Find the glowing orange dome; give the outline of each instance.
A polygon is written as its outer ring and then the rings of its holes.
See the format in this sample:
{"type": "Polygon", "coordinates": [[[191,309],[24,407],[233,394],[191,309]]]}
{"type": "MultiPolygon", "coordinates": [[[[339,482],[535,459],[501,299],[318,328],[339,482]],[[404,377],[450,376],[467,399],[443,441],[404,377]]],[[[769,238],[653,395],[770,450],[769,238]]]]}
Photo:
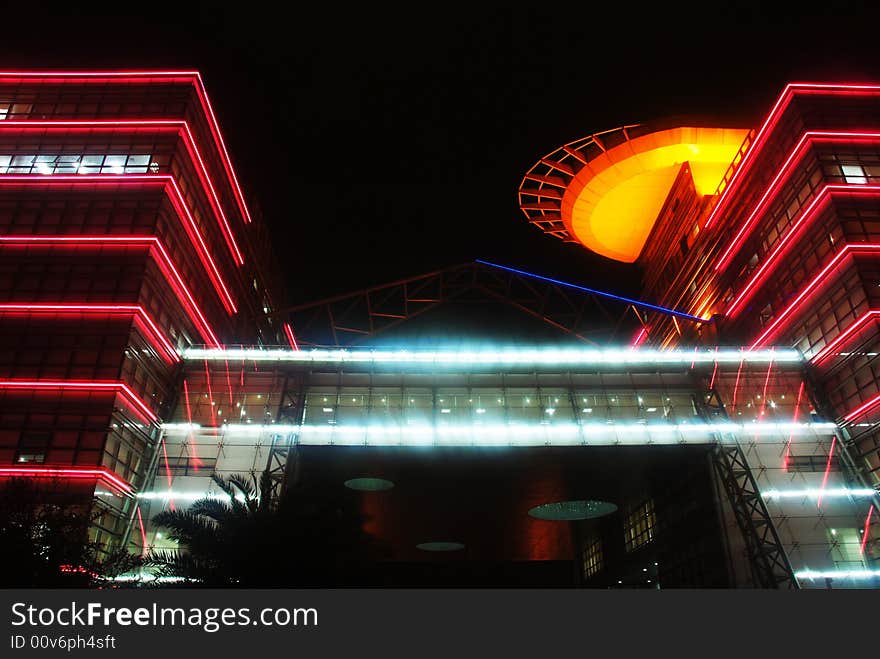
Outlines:
{"type": "Polygon", "coordinates": [[[634,262],[641,252],[682,164],[688,161],[697,192],[701,194],[713,194],[748,133],[748,129],[684,127],[656,130],[640,125],[623,127],[591,136],[563,146],[539,161],[525,176],[519,191],[520,206],[530,221],[552,235],[566,240],[578,242],[595,252],[619,261],[634,262]]]}

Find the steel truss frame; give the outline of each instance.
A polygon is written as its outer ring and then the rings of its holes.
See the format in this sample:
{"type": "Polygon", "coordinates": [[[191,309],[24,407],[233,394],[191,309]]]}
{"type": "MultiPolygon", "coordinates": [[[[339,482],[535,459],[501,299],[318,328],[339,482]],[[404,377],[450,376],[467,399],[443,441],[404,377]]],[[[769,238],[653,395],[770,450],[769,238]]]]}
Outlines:
{"type": "MultiPolygon", "coordinates": [[[[289,481],[297,481],[299,468],[298,450],[296,433],[273,434],[266,467],[269,473],[271,484],[269,495],[273,504],[277,503],[289,481]]],[[[302,423],[305,406],[305,383],[303,374],[287,374],[276,417],[279,424],[298,427],[302,423]]]]}
{"type": "MultiPolygon", "coordinates": [[[[796,589],[800,587],[759,488],[750,468],[744,451],[735,438],[716,435],[717,442],[712,451],[712,460],[716,474],[724,488],[732,508],[737,524],[744,539],[754,580],[761,588],[776,589],[783,588],[796,589]]],[[[728,420],[725,409],[716,390],[712,389],[702,406],[710,418],[728,420]]]]}
{"type": "Polygon", "coordinates": [[[642,315],[630,304],[605,300],[596,295],[474,262],[453,266],[421,275],[281,310],[275,313],[291,323],[300,346],[333,345],[341,347],[356,345],[400,324],[419,316],[447,302],[456,301],[505,303],[587,344],[596,345],[615,336],[628,343],[631,338],[626,332],[632,333],[642,322],[642,315]],[[624,307],[620,313],[612,313],[608,303],[624,307]]]}

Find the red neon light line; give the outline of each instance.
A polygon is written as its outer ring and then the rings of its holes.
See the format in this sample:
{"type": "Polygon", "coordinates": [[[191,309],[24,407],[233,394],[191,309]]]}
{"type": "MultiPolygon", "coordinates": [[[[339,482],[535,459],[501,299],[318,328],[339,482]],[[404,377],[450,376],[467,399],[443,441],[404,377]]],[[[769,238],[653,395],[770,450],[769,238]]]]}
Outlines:
{"type": "Polygon", "coordinates": [[[812,357],[810,361],[816,365],[820,364],[849,339],[852,335],[856,333],[866,325],[880,318],[880,311],[876,310],[870,310],[864,314],[852,323],[831,342],[812,357]]]}
{"type": "Polygon", "coordinates": [[[766,407],[766,398],[769,381],[772,370],[773,363],[772,354],[772,349],[771,351],[771,357],[768,364],[768,368],[762,392],[762,401],[760,410],[759,415],[759,420],[761,420],[765,413],[766,407]]]}
{"type": "MultiPolygon", "coordinates": [[[[713,370],[709,386],[709,390],[713,389],[718,369],[718,362],[716,361],[715,360],[713,370]]],[[[716,351],[717,353],[717,348],[716,351]]]]}
{"type": "Polygon", "coordinates": [[[140,504],[137,504],[135,508],[139,524],[142,537],[142,555],[146,556],[148,552],[147,544],[147,536],[140,508],[140,504]]]}
{"type": "Polygon", "coordinates": [[[212,420],[212,425],[217,428],[216,406],[213,397],[213,393],[210,378],[210,373],[208,360],[206,358],[204,361],[206,380],[212,420]]]}
{"type": "Polygon", "coordinates": [[[738,389],[740,381],[740,378],[744,360],[741,360],[738,368],[735,383],[732,399],[732,405],[731,410],[735,412],[736,406],[738,389]]]}
{"type": "Polygon", "coordinates": [[[65,390],[70,389],[92,391],[112,391],[125,398],[132,408],[151,424],[157,422],[158,418],[155,414],[125,383],[117,382],[82,381],[62,380],[0,380],[0,389],[36,389],[65,390]]]}
{"type": "Polygon", "coordinates": [[[200,461],[196,453],[194,435],[192,428],[192,417],[188,384],[187,380],[185,378],[183,382],[185,398],[185,405],[187,414],[187,418],[190,429],[188,437],[188,442],[193,458],[193,470],[197,472],[200,466],[200,461]]]}
{"type": "Polygon", "coordinates": [[[874,85],[861,85],[806,83],[789,83],[778,98],[753,141],[733,175],[707,220],[703,228],[709,228],[713,223],[715,219],[734,196],[730,192],[736,188],[746,172],[750,169],[758,153],[762,150],[769,135],[778,123],[783,113],[796,93],[808,93],[813,89],[817,93],[827,93],[841,95],[863,95],[866,91],[873,95],[880,93],[880,86],[874,85]]]}
{"type": "Polygon", "coordinates": [[[232,391],[228,360],[224,358],[225,369],[229,398],[229,407],[230,411],[234,410],[234,399],[232,391]]]}
{"type": "Polygon", "coordinates": [[[83,479],[98,479],[103,480],[127,496],[131,496],[133,489],[131,485],[106,468],[61,467],[41,466],[37,467],[11,466],[9,467],[0,467],[0,477],[60,478],[83,479]]]}
{"type": "MultiPolygon", "coordinates": [[[[792,423],[796,425],[799,415],[799,410],[805,387],[805,381],[802,380],[800,384],[797,397],[792,419],[792,423]]],[[[794,432],[794,427],[786,443],[786,445],[782,468],[787,471],[788,465],[790,458],[790,448],[793,440],[794,432]]]]}
{"type": "Polygon", "coordinates": [[[59,71],[43,72],[8,71],[0,73],[0,77],[17,79],[33,78],[57,79],[61,82],[77,82],[77,79],[84,79],[89,82],[101,78],[109,78],[111,82],[143,82],[151,78],[185,78],[194,85],[200,103],[207,117],[210,130],[225,170],[231,182],[234,195],[244,218],[247,223],[253,222],[236,175],[200,73],[196,71],[141,71],[63,72],[59,71]]]}
{"type": "Polygon", "coordinates": [[[169,178],[169,182],[175,194],[172,198],[172,205],[177,204],[187,220],[195,238],[201,247],[202,252],[209,262],[206,265],[213,274],[213,278],[220,287],[221,298],[224,302],[224,304],[231,313],[236,313],[237,309],[234,301],[225,284],[215,263],[211,257],[203,238],[198,230],[197,225],[185,202],[181,192],[176,182],[173,178],[169,178]]]}
{"type": "Polygon", "coordinates": [[[252,219],[224,141],[223,137],[200,73],[196,71],[195,76],[197,81],[196,88],[198,97],[210,120],[210,126],[212,134],[218,146],[225,169],[233,184],[233,190],[240,209],[247,223],[251,223],[252,219]]]}
{"type": "Polygon", "coordinates": [[[832,462],[832,459],[836,443],[836,435],[832,437],[832,443],[829,452],[825,471],[817,500],[817,507],[821,507],[821,502],[829,475],[832,462]]]}
{"type": "Polygon", "coordinates": [[[127,247],[134,246],[150,248],[150,253],[165,276],[194,325],[208,343],[215,348],[222,348],[220,343],[188,289],[173,262],[159,239],[154,236],[41,236],[24,235],[20,236],[0,236],[0,247],[4,244],[39,245],[60,245],[74,247],[84,244],[105,247],[127,247]]]}
{"type": "Polygon", "coordinates": [[[860,553],[864,556],[866,547],[869,534],[870,526],[871,519],[874,508],[873,503],[869,507],[868,515],[867,515],[863,532],[863,537],[861,542],[860,553]]]}
{"type": "Polygon", "coordinates": [[[750,351],[771,340],[792,312],[812,293],[819,289],[829,281],[829,274],[844,262],[844,260],[854,252],[863,252],[880,251],[880,244],[857,243],[859,244],[846,244],[829,262],[801,291],[798,295],[750,347],[750,351]]]}
{"type": "Polygon", "coordinates": [[[169,507],[172,511],[175,510],[172,495],[172,476],[169,463],[164,433],[160,441],[162,449],[166,474],[166,479],[168,484],[169,502],[169,507]]]}
{"type": "Polygon", "coordinates": [[[204,162],[188,123],[184,120],[112,120],[92,119],[88,120],[17,120],[0,122],[0,130],[15,130],[15,132],[48,129],[63,130],[71,128],[83,128],[89,131],[104,128],[172,128],[181,137],[193,163],[209,202],[221,227],[226,243],[239,265],[243,265],[244,260],[204,162]]]}
{"type": "Polygon", "coordinates": [[[643,326],[640,330],[636,335],[631,343],[631,347],[635,348],[639,346],[645,338],[647,334],[647,328],[643,326]]]}
{"type": "Polygon", "coordinates": [[[844,416],[844,422],[851,422],[865,412],[876,406],[880,403],[880,394],[878,394],[873,397],[856,408],[844,416]]]}
{"type": "Polygon", "coordinates": [[[832,185],[825,185],[790,227],[787,233],[778,240],[774,248],[729,306],[726,312],[728,316],[733,316],[740,310],[742,306],[760,287],[768,278],[783,256],[788,252],[788,248],[794,246],[794,241],[806,227],[812,223],[830,200],[832,195],[838,194],[875,196],[880,195],[880,186],[832,185]]]}
{"type": "Polygon", "coordinates": [[[227,245],[234,254],[239,265],[244,265],[244,258],[236,242],[230,225],[209,175],[192,133],[187,123],[183,121],[183,133],[186,137],[185,142],[190,154],[199,165],[199,174],[203,187],[207,187],[210,192],[210,198],[214,211],[218,215],[224,229],[224,237],[227,241],[227,245]]]}
{"type": "Polygon", "coordinates": [[[17,313],[51,313],[98,314],[105,315],[119,314],[134,315],[136,320],[141,322],[139,329],[151,343],[158,353],[168,360],[176,363],[181,361],[180,357],[167,339],[159,330],[155,323],[141,305],[76,304],[12,303],[0,303],[0,313],[10,312],[17,313]]]}
{"type": "Polygon", "coordinates": [[[169,175],[136,175],[132,174],[122,175],[96,174],[98,175],[53,175],[49,176],[31,175],[0,175],[0,185],[23,184],[38,185],[89,184],[101,187],[116,186],[121,184],[134,185],[164,184],[164,189],[176,211],[178,216],[204,267],[217,293],[229,313],[238,312],[235,303],[213,259],[173,177],[169,175]]]}
{"type": "Polygon", "coordinates": [[[290,345],[292,349],[298,351],[299,348],[291,327],[289,323],[284,323],[283,326],[285,334],[290,345]]]}
{"type": "Polygon", "coordinates": [[[723,270],[732,259],[736,249],[741,246],[754,227],[760,215],[767,207],[790,177],[792,173],[808,153],[813,144],[817,142],[860,141],[868,143],[876,143],[880,138],[880,133],[868,132],[848,132],[808,131],[803,134],[753,209],[716,263],[715,270],[723,270]]]}

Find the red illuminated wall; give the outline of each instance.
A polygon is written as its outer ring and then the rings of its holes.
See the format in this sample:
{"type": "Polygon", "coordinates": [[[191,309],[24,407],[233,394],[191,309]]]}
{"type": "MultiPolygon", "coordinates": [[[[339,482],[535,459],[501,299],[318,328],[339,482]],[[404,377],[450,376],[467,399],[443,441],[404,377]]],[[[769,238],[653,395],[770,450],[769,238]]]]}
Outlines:
{"type": "Polygon", "coordinates": [[[178,399],[179,350],[193,344],[286,343],[284,328],[269,321],[265,311],[281,301],[261,219],[249,208],[200,77],[196,72],[120,72],[44,73],[0,72],[0,431],[0,478],[29,477],[42,482],[72,480],[91,483],[100,504],[111,513],[94,532],[99,540],[111,542],[123,537],[139,514],[132,492],[140,489],[157,467],[159,423],[178,399]]]}

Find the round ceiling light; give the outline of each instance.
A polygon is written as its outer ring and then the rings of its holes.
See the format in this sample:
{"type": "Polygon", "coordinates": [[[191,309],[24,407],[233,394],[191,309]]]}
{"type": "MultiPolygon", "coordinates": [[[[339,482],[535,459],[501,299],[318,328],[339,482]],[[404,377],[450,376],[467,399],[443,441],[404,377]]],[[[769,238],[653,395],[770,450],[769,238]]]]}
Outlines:
{"type": "Polygon", "coordinates": [[[537,519],[555,521],[574,521],[598,518],[614,513],[617,509],[616,505],[610,502],[591,500],[575,500],[549,503],[536,506],[528,511],[529,515],[537,519]]]}
{"type": "Polygon", "coordinates": [[[464,549],[465,545],[459,542],[439,541],[435,541],[431,542],[427,542],[416,545],[417,549],[424,551],[435,552],[442,552],[459,551],[464,549]]]}
{"type": "Polygon", "coordinates": [[[344,482],[345,487],[357,491],[370,492],[387,491],[394,487],[394,482],[385,479],[369,477],[361,477],[348,480],[344,482]]]}

